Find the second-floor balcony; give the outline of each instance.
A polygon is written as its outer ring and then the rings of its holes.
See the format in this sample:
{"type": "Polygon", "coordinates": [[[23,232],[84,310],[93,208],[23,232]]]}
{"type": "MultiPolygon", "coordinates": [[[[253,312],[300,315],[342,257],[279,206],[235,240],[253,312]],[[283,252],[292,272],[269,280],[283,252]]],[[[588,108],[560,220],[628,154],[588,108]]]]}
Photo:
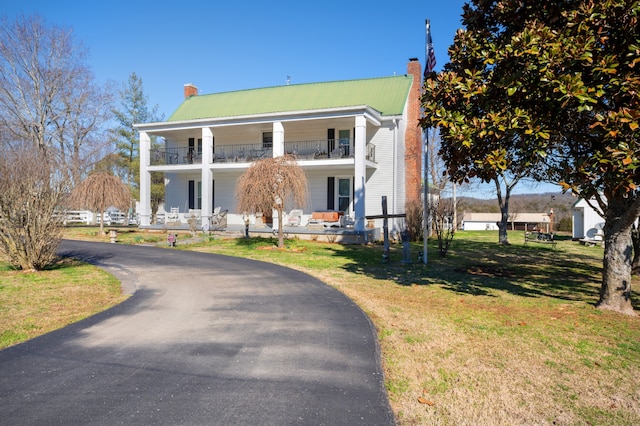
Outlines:
{"type": "MultiPolygon", "coordinates": [[[[353,141],[349,139],[338,139],[334,140],[288,141],[284,143],[284,153],[292,156],[297,160],[333,160],[353,158],[354,154],[354,148],[353,141]]],[[[273,156],[273,150],[271,146],[264,144],[243,144],[223,145],[215,144],[211,157],[213,163],[246,163],[273,156]]],[[[173,147],[160,149],[150,149],[150,165],[154,166],[161,165],[179,165],[202,164],[202,152],[196,149],[187,147],[173,147]]],[[[366,159],[375,163],[375,145],[369,143],[366,147],[366,159]]]]}

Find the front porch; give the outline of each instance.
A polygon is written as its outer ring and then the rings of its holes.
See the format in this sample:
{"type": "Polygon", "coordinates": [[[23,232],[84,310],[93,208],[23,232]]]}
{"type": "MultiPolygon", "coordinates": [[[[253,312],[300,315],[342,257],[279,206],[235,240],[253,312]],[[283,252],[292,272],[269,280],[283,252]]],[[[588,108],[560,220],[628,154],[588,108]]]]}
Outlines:
{"type": "MultiPolygon", "coordinates": [[[[321,228],[317,227],[297,226],[284,226],[283,230],[286,239],[299,239],[323,242],[335,242],[345,244],[364,244],[381,240],[381,229],[376,227],[367,228],[363,231],[359,231],[352,227],[348,228],[326,227],[321,228]]],[[[139,228],[151,232],[165,232],[169,234],[186,235],[192,232],[189,224],[183,223],[171,223],[167,224],[157,224],[146,226],[142,226],[139,228]]],[[[196,233],[200,234],[217,235],[230,238],[243,238],[246,234],[246,229],[244,225],[238,224],[229,224],[224,229],[212,230],[206,232],[198,228],[196,233]]],[[[249,237],[270,237],[277,236],[278,229],[267,225],[260,225],[250,224],[248,231],[249,237]]],[[[180,237],[177,238],[179,244],[180,237]]]]}

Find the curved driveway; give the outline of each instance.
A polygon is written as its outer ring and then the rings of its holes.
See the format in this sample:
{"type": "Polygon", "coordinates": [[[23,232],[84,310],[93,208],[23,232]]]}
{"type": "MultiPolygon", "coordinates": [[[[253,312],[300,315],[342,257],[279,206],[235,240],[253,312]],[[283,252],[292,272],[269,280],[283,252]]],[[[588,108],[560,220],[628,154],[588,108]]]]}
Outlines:
{"type": "Polygon", "coordinates": [[[384,387],[374,329],[362,310],[338,291],[303,273],[270,264],[224,256],[149,247],[66,241],[61,244],[60,253],[75,256],[97,264],[117,276],[126,288],[137,289],[132,297],[119,306],[83,321],[0,352],[0,425],[142,424],[149,425],[277,425],[298,424],[321,425],[386,425],[394,423],[384,387]]]}

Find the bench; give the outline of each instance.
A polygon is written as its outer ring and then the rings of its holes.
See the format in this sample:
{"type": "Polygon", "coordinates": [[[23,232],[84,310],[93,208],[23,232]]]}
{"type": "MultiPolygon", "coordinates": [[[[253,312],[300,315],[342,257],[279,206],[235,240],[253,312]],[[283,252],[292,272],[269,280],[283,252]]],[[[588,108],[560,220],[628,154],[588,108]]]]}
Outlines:
{"type": "Polygon", "coordinates": [[[554,238],[554,236],[552,233],[534,232],[525,232],[525,245],[530,242],[546,244],[551,244],[555,248],[557,243],[554,238]]]}
{"type": "Polygon", "coordinates": [[[344,211],[314,211],[311,218],[308,222],[308,227],[314,228],[315,227],[322,227],[326,228],[331,227],[344,227],[344,211]]]}

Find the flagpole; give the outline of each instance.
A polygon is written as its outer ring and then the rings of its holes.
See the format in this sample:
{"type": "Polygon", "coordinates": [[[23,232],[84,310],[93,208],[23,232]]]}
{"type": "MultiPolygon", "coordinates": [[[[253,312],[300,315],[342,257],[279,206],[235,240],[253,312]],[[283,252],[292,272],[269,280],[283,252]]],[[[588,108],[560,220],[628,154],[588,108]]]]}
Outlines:
{"type": "MultiPolygon", "coordinates": [[[[424,174],[423,183],[424,181],[423,196],[423,262],[426,266],[428,259],[428,250],[427,245],[429,233],[429,174],[429,128],[423,131],[424,139],[423,144],[424,174]]],[[[425,52],[426,54],[425,61],[424,80],[433,71],[436,61],[431,37],[430,26],[430,19],[425,19],[425,52]]]]}
{"type": "Polygon", "coordinates": [[[423,262],[426,266],[427,262],[428,252],[427,246],[428,234],[429,207],[428,196],[428,166],[429,162],[428,145],[428,137],[429,139],[428,128],[425,132],[425,143],[423,143],[424,154],[423,157],[425,162],[424,167],[423,209],[423,262]]]}

